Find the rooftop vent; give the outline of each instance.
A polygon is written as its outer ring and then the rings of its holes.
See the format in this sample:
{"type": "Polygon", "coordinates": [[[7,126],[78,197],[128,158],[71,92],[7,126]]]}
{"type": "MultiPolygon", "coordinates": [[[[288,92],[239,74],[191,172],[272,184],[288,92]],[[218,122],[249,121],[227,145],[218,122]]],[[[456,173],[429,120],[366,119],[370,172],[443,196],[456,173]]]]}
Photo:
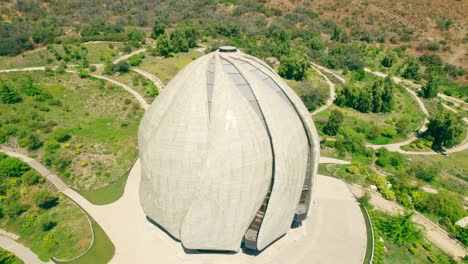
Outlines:
{"type": "Polygon", "coordinates": [[[233,52],[237,52],[237,48],[233,46],[221,46],[219,49],[220,52],[227,52],[225,53],[233,52]]]}

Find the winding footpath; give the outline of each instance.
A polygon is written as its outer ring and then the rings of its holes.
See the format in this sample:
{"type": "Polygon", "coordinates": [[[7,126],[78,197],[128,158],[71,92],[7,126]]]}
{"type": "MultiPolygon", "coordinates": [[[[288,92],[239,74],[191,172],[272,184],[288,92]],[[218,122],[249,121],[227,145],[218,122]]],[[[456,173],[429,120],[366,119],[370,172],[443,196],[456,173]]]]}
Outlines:
{"type": "Polygon", "coordinates": [[[147,49],[146,48],[143,48],[136,50],[128,54],[126,54],[115,59],[112,63],[115,64],[121,61],[126,60],[132,56],[143,52],[146,52],[147,49]]]}
{"type": "Polygon", "coordinates": [[[327,83],[329,87],[330,91],[329,99],[327,100],[326,104],[317,109],[313,112],[310,114],[313,116],[325,110],[331,106],[336,98],[336,91],[335,84],[332,82],[330,80],[327,76],[320,71],[318,65],[315,64],[311,62],[311,66],[320,76],[324,78],[327,83]]]}
{"type": "Polygon", "coordinates": [[[30,249],[26,247],[12,239],[8,237],[4,236],[0,234],[0,248],[2,248],[12,253],[17,257],[21,259],[25,264],[52,264],[51,260],[48,262],[44,262],[39,259],[37,255],[33,253],[30,249]]]}
{"type": "MultiPolygon", "coordinates": [[[[465,256],[467,253],[463,245],[458,241],[452,238],[450,234],[440,227],[416,211],[413,211],[412,221],[424,227],[425,231],[424,234],[426,238],[449,255],[459,259],[465,256]]],[[[358,197],[362,197],[365,192],[369,192],[371,195],[370,203],[375,206],[375,208],[390,214],[395,214],[404,212],[406,209],[395,202],[384,199],[381,195],[371,190],[355,184],[348,184],[352,192],[358,197]]]]}
{"type": "MultiPolygon", "coordinates": [[[[366,144],[366,146],[376,150],[383,147],[390,151],[408,155],[440,155],[440,153],[435,151],[410,151],[402,150],[401,147],[409,144],[418,139],[417,135],[413,134],[406,140],[402,142],[378,145],[376,144],[366,144]]],[[[344,85],[347,81],[342,77],[334,72],[324,67],[313,62],[310,62],[312,68],[318,72],[327,82],[330,88],[330,98],[325,105],[321,107],[312,113],[312,116],[328,108],[332,104],[334,99],[336,96],[336,90],[335,86],[326,75],[324,75],[321,71],[325,72],[333,76],[344,85]]],[[[415,92],[407,87],[403,86],[406,90],[414,99],[425,116],[423,124],[419,129],[418,133],[422,133],[426,131],[429,117],[429,112],[425,106],[423,101],[419,98],[415,92]]],[[[444,153],[456,153],[468,149],[468,126],[467,128],[467,136],[459,145],[444,151],[444,153]]],[[[458,99],[448,96],[439,93],[438,96],[459,106],[464,107],[465,103],[458,99]]],[[[410,81],[397,77],[392,77],[392,79],[395,83],[406,84],[419,89],[421,86],[410,81]]],[[[368,68],[364,68],[365,71],[379,77],[385,78],[389,75],[376,71],[373,71],[368,68]]],[[[468,118],[464,118],[463,121],[468,125],[468,118]]]]}

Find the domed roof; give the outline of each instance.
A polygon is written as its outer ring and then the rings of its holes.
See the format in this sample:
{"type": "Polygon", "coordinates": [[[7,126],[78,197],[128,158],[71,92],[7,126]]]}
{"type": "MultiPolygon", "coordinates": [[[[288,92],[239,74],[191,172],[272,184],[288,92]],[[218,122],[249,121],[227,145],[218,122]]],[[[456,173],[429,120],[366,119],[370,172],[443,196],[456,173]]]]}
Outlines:
{"type": "Polygon", "coordinates": [[[233,47],[222,47],[217,51],[206,55],[192,62],[176,75],[151,105],[145,114],[139,128],[139,145],[142,169],[140,192],[141,204],[147,216],[155,221],[174,237],[180,240],[186,248],[195,249],[238,251],[243,240],[246,247],[261,250],[286,233],[294,220],[301,221],[308,212],[314,180],[318,168],[319,149],[318,136],[308,111],[299,98],[268,65],[258,59],[238,51],[233,47]]]}

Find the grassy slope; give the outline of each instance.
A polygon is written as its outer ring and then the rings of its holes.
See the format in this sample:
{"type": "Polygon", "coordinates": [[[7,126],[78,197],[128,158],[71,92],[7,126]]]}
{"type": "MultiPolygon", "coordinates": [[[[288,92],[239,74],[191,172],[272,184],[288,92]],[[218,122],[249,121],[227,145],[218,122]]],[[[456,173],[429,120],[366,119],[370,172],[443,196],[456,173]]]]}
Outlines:
{"type": "MultiPolygon", "coordinates": [[[[82,189],[93,189],[104,186],[108,183],[114,181],[125,173],[137,155],[136,144],[136,132],[142,111],[131,95],[120,88],[93,80],[81,79],[76,76],[69,74],[53,76],[47,76],[42,72],[34,72],[32,73],[21,73],[3,74],[0,78],[13,85],[19,83],[28,76],[32,77],[36,85],[52,94],[61,101],[63,106],[48,106],[49,111],[45,112],[34,110],[38,115],[43,117],[45,122],[50,121],[56,122],[58,127],[66,128],[71,131],[72,139],[66,144],[62,144],[59,150],[62,155],[72,160],[68,170],[71,174],[65,180],[71,186],[82,189]],[[82,162],[89,163],[83,167],[82,162]],[[128,100],[129,104],[124,103],[128,100]]],[[[14,115],[23,116],[18,126],[26,128],[32,124],[25,118],[40,104],[25,96],[23,102],[13,105],[6,105],[0,104],[0,108],[5,115],[14,115]]],[[[30,155],[37,155],[41,160],[45,150],[41,148],[30,155]]],[[[43,140],[48,132],[39,131],[40,136],[43,140]]],[[[17,147],[13,140],[7,144],[11,147],[17,147]]],[[[19,91],[22,87],[16,87],[19,91]]]]}
{"type": "Polygon", "coordinates": [[[165,85],[182,69],[188,64],[195,59],[203,55],[203,53],[193,50],[188,51],[190,52],[184,53],[180,53],[176,54],[172,57],[164,59],[158,59],[152,56],[147,56],[139,67],[146,71],[156,75],[165,85]]]}
{"type": "Polygon", "coordinates": [[[63,262],[55,261],[56,263],[71,264],[87,264],[91,263],[96,264],[106,264],[111,260],[115,253],[115,248],[112,242],[101,227],[97,223],[94,219],[90,218],[93,227],[95,238],[93,245],[87,253],[80,257],[72,261],[63,262]]]}

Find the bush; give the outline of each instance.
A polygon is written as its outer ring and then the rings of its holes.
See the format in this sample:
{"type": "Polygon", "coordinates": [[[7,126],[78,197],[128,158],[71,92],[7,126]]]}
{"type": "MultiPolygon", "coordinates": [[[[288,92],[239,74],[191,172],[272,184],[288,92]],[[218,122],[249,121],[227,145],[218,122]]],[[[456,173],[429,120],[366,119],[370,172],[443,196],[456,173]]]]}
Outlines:
{"type": "Polygon", "coordinates": [[[57,222],[49,220],[44,220],[42,221],[41,222],[41,227],[43,231],[49,231],[54,228],[57,224],[57,222]]]}
{"type": "Polygon", "coordinates": [[[19,103],[21,100],[21,98],[18,93],[17,93],[12,89],[8,86],[2,82],[0,82],[0,101],[5,104],[12,104],[19,103]]]}
{"type": "Polygon", "coordinates": [[[33,194],[33,200],[38,207],[44,209],[48,209],[53,207],[57,205],[59,201],[59,198],[48,191],[46,190],[40,190],[33,194]]]}
{"type": "Polygon", "coordinates": [[[57,141],[61,143],[68,141],[70,138],[71,140],[71,136],[68,130],[60,128],[59,128],[55,130],[54,129],[53,136],[55,139],[57,141]]]}
{"type": "Polygon", "coordinates": [[[393,138],[397,133],[397,132],[393,126],[385,126],[382,130],[381,132],[382,136],[389,138],[393,138]]]}
{"type": "Polygon", "coordinates": [[[292,53],[292,54],[282,59],[279,69],[279,75],[284,78],[289,79],[297,80],[297,81],[305,79],[307,71],[310,66],[308,59],[306,55],[302,53],[292,53]]]}
{"type": "Polygon", "coordinates": [[[27,211],[29,209],[29,205],[23,204],[18,203],[20,202],[15,201],[8,203],[8,204],[5,209],[5,213],[11,218],[15,218],[19,216],[23,213],[27,211]]]}
{"type": "Polygon", "coordinates": [[[18,140],[20,147],[26,148],[30,151],[35,150],[39,148],[44,144],[36,134],[31,134],[26,137],[27,138],[22,138],[18,140]]]}
{"type": "Polygon", "coordinates": [[[44,181],[42,177],[36,172],[32,170],[28,170],[30,171],[25,172],[21,177],[23,184],[27,185],[28,186],[34,185],[44,181]]]}
{"type": "Polygon", "coordinates": [[[8,157],[1,160],[0,161],[0,178],[3,177],[18,177],[22,175],[29,170],[30,170],[30,167],[26,164],[18,159],[16,158],[8,157]]]}

